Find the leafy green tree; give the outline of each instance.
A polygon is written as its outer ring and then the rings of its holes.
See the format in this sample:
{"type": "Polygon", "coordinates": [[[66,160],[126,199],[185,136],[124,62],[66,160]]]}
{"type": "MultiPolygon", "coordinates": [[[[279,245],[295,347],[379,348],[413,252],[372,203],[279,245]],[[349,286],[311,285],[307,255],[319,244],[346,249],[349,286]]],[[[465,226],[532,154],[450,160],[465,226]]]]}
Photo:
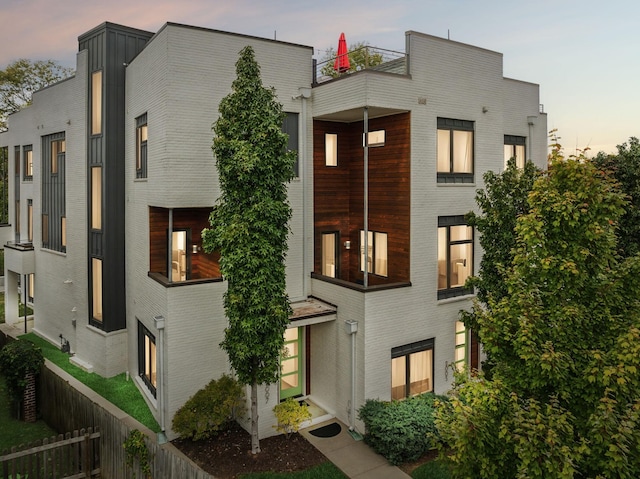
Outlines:
{"type": "Polygon", "coordinates": [[[618,153],[610,155],[600,152],[593,160],[597,166],[612,173],[620,185],[622,190],[628,197],[629,202],[619,223],[618,244],[620,253],[624,256],[631,256],[640,252],[640,141],[635,137],[631,137],[628,142],[617,146],[618,153]]]}
{"type": "MultiPolygon", "coordinates": [[[[365,42],[357,42],[350,45],[348,51],[348,56],[350,64],[349,73],[373,67],[383,63],[384,59],[383,55],[379,52],[375,51],[365,42]]],[[[334,69],[334,64],[337,54],[336,50],[332,47],[327,51],[325,55],[319,62],[324,65],[320,70],[321,74],[335,78],[341,74],[334,69]]]]}
{"type": "Polygon", "coordinates": [[[466,448],[468,456],[454,455],[455,477],[463,477],[479,459],[470,446],[487,455],[481,462],[486,465],[471,476],[481,478],[507,478],[640,477],[640,333],[640,255],[621,260],[617,252],[617,224],[624,211],[626,202],[615,181],[582,155],[566,160],[557,145],[552,151],[548,174],[537,179],[529,196],[529,213],[519,216],[516,226],[516,243],[512,267],[505,270],[506,295],[488,293],[488,308],[478,303],[474,306],[481,341],[494,361],[493,380],[479,379],[469,388],[462,379],[451,407],[467,412],[459,416],[443,408],[438,411],[438,424],[443,438],[456,448],[466,448]],[[474,428],[464,424],[472,419],[474,428]]]}
{"type": "Polygon", "coordinates": [[[53,60],[39,61],[33,61],[26,59],[19,59],[8,65],[4,70],[0,70],[0,131],[5,131],[7,127],[7,116],[31,104],[33,92],[57,82],[72,75],[74,70],[63,67],[53,60]]]}
{"type": "Polygon", "coordinates": [[[236,66],[237,77],[232,84],[232,93],[223,99],[219,106],[220,116],[213,128],[215,135],[213,143],[222,194],[210,216],[210,228],[203,231],[203,243],[206,251],[218,250],[221,254],[220,269],[229,286],[223,301],[229,322],[221,347],[226,351],[239,380],[244,384],[251,385],[252,450],[254,454],[260,452],[258,430],[257,385],[277,383],[280,367],[279,360],[284,344],[284,334],[291,310],[285,290],[285,262],[288,228],[291,210],[287,200],[287,184],[293,177],[294,152],[286,151],[287,137],[281,130],[284,114],[273,89],[263,87],[260,75],[260,69],[251,47],[244,47],[236,66]]]}
{"type": "MultiPolygon", "coordinates": [[[[467,213],[468,224],[474,227],[480,236],[479,241],[483,251],[479,274],[469,279],[469,285],[476,288],[478,300],[487,306],[490,294],[495,300],[508,295],[506,277],[514,259],[516,242],[515,230],[517,218],[529,212],[528,196],[533,187],[534,182],[542,173],[532,162],[527,161],[522,169],[516,166],[515,159],[511,159],[503,173],[486,172],[483,176],[485,188],[477,191],[476,201],[481,214],[467,213]]],[[[473,314],[463,314],[463,319],[467,327],[473,330],[477,329],[477,323],[473,314]]]]}

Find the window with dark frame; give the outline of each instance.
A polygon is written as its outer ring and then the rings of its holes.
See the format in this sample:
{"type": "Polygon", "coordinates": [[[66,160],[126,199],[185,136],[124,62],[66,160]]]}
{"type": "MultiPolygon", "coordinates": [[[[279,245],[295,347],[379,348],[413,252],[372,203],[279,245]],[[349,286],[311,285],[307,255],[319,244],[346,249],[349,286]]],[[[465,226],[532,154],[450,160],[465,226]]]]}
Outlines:
{"type": "Polygon", "coordinates": [[[468,278],[473,275],[473,251],[474,241],[473,228],[467,225],[463,214],[456,216],[444,216],[438,217],[438,246],[437,283],[438,299],[444,299],[473,293],[473,288],[466,288],[465,283],[468,278]]]}
{"type": "Polygon", "coordinates": [[[145,113],[136,119],[136,178],[147,178],[147,160],[148,156],[147,149],[148,135],[147,114],[145,113]]]}
{"type": "Polygon", "coordinates": [[[433,380],[434,376],[434,348],[435,338],[412,343],[402,346],[396,347],[391,349],[392,369],[391,377],[392,381],[391,396],[392,400],[400,400],[428,392],[432,392],[434,388],[433,380]]]}
{"type": "Polygon", "coordinates": [[[24,169],[24,175],[23,180],[27,181],[31,181],[33,178],[33,156],[32,145],[27,145],[23,147],[24,169]]]}
{"type": "Polygon", "coordinates": [[[388,254],[387,249],[388,237],[387,233],[368,230],[367,239],[367,254],[365,255],[365,244],[364,230],[360,230],[360,271],[365,272],[365,262],[367,266],[367,272],[374,275],[388,277],[388,254]]]}
{"type": "Polygon", "coordinates": [[[154,397],[156,397],[157,385],[157,369],[156,340],[154,335],[138,320],[138,341],[139,375],[142,380],[154,397]]]}
{"type": "Polygon", "coordinates": [[[33,200],[31,199],[27,199],[27,222],[28,240],[29,242],[33,242],[33,200]]]}
{"type": "Polygon", "coordinates": [[[437,183],[474,183],[474,122],[472,121],[443,118],[437,118],[437,183]]]}
{"type": "Polygon", "coordinates": [[[508,162],[511,158],[515,158],[517,168],[524,168],[526,157],[526,137],[510,135],[504,135],[504,164],[506,168],[508,162]]]}

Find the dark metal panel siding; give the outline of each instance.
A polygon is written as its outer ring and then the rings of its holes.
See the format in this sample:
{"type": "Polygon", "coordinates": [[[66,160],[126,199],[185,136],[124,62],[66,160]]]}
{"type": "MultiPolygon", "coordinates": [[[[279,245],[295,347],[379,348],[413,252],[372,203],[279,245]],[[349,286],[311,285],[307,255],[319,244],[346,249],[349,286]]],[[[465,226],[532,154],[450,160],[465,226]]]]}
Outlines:
{"type": "MultiPolygon", "coordinates": [[[[103,259],[103,328],[106,332],[126,328],[125,253],[125,190],[124,186],[125,152],[125,80],[126,66],[144,47],[153,34],[108,23],[101,27],[80,38],[80,48],[89,50],[89,63],[90,73],[99,69],[103,71],[103,82],[102,135],[94,137],[90,137],[90,122],[88,126],[89,146],[87,172],[89,185],[87,194],[90,199],[90,185],[91,165],[102,165],[102,232],[89,232],[89,255],[103,259]]],[[[87,118],[91,120],[90,110],[87,118]]],[[[87,107],[90,108],[90,96],[87,107]]]]}
{"type": "Polygon", "coordinates": [[[66,215],[65,192],[66,192],[65,179],[65,154],[57,154],[57,173],[52,173],[52,145],[54,141],[65,140],[65,132],[53,134],[42,137],[41,163],[42,191],[41,207],[43,215],[48,215],[48,231],[42,234],[49,240],[43,243],[43,247],[58,251],[66,251],[62,244],[62,237],[61,218],[66,215]]]}

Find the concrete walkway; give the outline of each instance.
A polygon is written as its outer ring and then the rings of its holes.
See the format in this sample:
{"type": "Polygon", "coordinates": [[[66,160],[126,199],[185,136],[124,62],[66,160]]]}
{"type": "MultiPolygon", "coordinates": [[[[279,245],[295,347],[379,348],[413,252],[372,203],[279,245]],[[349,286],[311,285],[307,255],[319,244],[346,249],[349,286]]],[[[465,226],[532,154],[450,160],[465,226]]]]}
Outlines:
{"type": "Polygon", "coordinates": [[[319,450],[348,477],[354,479],[407,479],[411,477],[398,468],[389,464],[385,458],[377,454],[361,440],[357,441],[348,433],[348,426],[335,419],[330,420],[299,431],[309,442],[319,450]],[[342,430],[337,436],[327,438],[317,437],[310,434],[310,431],[334,422],[340,423],[342,430]]]}

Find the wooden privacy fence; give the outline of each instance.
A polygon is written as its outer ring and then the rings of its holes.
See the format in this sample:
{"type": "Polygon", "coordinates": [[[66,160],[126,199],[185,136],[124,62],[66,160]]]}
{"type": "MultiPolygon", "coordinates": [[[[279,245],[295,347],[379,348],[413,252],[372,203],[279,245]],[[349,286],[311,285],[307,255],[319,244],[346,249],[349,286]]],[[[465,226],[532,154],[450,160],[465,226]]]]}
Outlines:
{"type": "Polygon", "coordinates": [[[40,375],[41,414],[47,423],[56,430],[73,430],[88,426],[100,429],[100,470],[102,479],[122,479],[145,478],[139,462],[135,460],[133,468],[126,466],[126,453],[123,444],[133,429],[138,429],[146,435],[145,443],[149,451],[151,475],[152,479],[215,479],[200,468],[170,443],[159,444],[155,433],[151,431],[90,389],[83,385],[56,366],[46,361],[40,375]]]}
{"type": "Polygon", "coordinates": [[[100,432],[91,428],[56,436],[43,440],[33,444],[27,449],[19,451],[14,446],[10,451],[5,451],[0,457],[0,479],[32,478],[45,479],[75,479],[100,477],[100,432]]]}

